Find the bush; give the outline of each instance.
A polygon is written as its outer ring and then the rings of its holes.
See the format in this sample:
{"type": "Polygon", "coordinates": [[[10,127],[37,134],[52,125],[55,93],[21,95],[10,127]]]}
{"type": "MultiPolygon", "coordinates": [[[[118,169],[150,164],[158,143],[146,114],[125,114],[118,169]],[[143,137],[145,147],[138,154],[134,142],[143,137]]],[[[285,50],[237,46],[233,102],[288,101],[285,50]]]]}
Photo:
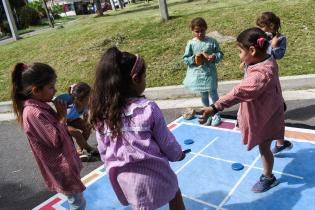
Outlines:
{"type": "Polygon", "coordinates": [[[36,10],[31,7],[27,6],[23,7],[24,8],[19,9],[18,14],[18,24],[19,28],[27,28],[28,26],[39,25],[40,23],[40,18],[39,14],[36,10]]]}
{"type": "Polygon", "coordinates": [[[60,15],[58,15],[64,12],[63,7],[62,5],[58,5],[56,4],[52,6],[51,9],[52,14],[55,19],[60,18],[60,15]]]}
{"type": "Polygon", "coordinates": [[[38,13],[41,19],[42,18],[47,17],[45,10],[43,7],[42,1],[38,1],[38,0],[37,1],[33,0],[32,2],[28,3],[28,6],[36,10],[38,13]]]}

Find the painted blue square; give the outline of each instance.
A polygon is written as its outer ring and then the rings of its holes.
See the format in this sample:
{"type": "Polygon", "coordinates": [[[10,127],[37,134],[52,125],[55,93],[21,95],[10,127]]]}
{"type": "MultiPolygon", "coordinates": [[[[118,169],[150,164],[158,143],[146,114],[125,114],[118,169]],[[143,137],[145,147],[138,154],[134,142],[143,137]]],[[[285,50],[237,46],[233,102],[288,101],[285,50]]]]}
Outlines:
{"type": "Polygon", "coordinates": [[[242,176],[243,172],[241,171],[235,171],[231,169],[230,164],[222,161],[210,159],[205,157],[197,157],[189,164],[178,173],[178,177],[179,183],[182,193],[190,197],[196,198],[204,201],[211,204],[215,205],[219,205],[224,198],[232,187],[238,180],[242,176]]]}

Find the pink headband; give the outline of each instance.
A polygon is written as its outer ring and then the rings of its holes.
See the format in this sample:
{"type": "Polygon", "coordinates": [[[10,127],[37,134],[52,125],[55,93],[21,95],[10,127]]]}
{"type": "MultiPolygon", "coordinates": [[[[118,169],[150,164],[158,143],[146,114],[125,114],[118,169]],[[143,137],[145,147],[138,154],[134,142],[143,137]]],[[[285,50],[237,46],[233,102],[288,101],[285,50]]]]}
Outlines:
{"type": "Polygon", "coordinates": [[[143,57],[142,59],[137,53],[136,55],[136,60],[130,73],[130,76],[133,77],[137,75],[141,69],[144,63],[143,57]]]}
{"type": "Polygon", "coordinates": [[[266,39],[262,37],[258,37],[257,42],[258,45],[261,49],[263,47],[265,40],[266,39]]]}

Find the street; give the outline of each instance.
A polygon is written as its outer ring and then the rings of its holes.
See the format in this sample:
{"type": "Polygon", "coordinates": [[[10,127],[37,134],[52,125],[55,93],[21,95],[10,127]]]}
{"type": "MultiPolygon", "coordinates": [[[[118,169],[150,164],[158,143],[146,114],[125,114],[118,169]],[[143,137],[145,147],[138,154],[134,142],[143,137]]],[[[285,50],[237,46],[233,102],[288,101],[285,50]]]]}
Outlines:
{"type": "MultiPolygon", "coordinates": [[[[0,175],[1,179],[0,186],[0,203],[1,209],[10,210],[16,210],[31,209],[47,199],[54,194],[47,191],[30,148],[27,140],[21,129],[15,121],[4,121],[0,123],[0,144],[1,142],[0,153],[1,162],[0,169],[0,175]]],[[[301,100],[287,101],[287,105],[288,109],[286,113],[286,126],[310,129],[315,129],[315,99],[311,99],[307,100],[301,100]]],[[[167,123],[171,122],[180,116],[183,109],[176,108],[178,109],[171,109],[163,110],[167,123]]],[[[83,163],[84,167],[81,174],[82,177],[87,174],[102,164],[100,161],[95,162],[83,163]]],[[[226,110],[222,113],[222,117],[235,119],[237,110],[237,106],[226,110]]],[[[95,146],[96,144],[94,132],[90,138],[91,144],[95,146]]]]}

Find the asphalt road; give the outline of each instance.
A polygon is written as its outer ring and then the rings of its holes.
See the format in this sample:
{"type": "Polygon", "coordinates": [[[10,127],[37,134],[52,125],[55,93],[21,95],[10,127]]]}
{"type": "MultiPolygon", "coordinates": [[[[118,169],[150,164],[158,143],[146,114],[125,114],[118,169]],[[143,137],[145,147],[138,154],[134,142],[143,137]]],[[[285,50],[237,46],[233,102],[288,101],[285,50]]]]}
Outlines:
{"type": "MultiPolygon", "coordinates": [[[[31,209],[55,194],[47,191],[40,174],[25,136],[15,121],[5,121],[0,123],[0,141],[1,145],[0,150],[0,158],[1,162],[0,169],[0,209],[9,210],[18,210],[31,209]]],[[[287,101],[288,109],[286,113],[286,126],[290,126],[311,129],[315,129],[315,99],[310,100],[292,101],[287,101]]],[[[183,109],[169,109],[163,111],[168,124],[180,116],[183,109]]],[[[102,164],[99,160],[96,162],[84,163],[84,168],[81,174],[83,176],[87,174],[102,164]]],[[[229,118],[235,118],[237,110],[237,106],[223,111],[223,116],[229,118]]],[[[96,145],[95,136],[93,133],[89,141],[90,141],[92,145],[96,145]]]]}

